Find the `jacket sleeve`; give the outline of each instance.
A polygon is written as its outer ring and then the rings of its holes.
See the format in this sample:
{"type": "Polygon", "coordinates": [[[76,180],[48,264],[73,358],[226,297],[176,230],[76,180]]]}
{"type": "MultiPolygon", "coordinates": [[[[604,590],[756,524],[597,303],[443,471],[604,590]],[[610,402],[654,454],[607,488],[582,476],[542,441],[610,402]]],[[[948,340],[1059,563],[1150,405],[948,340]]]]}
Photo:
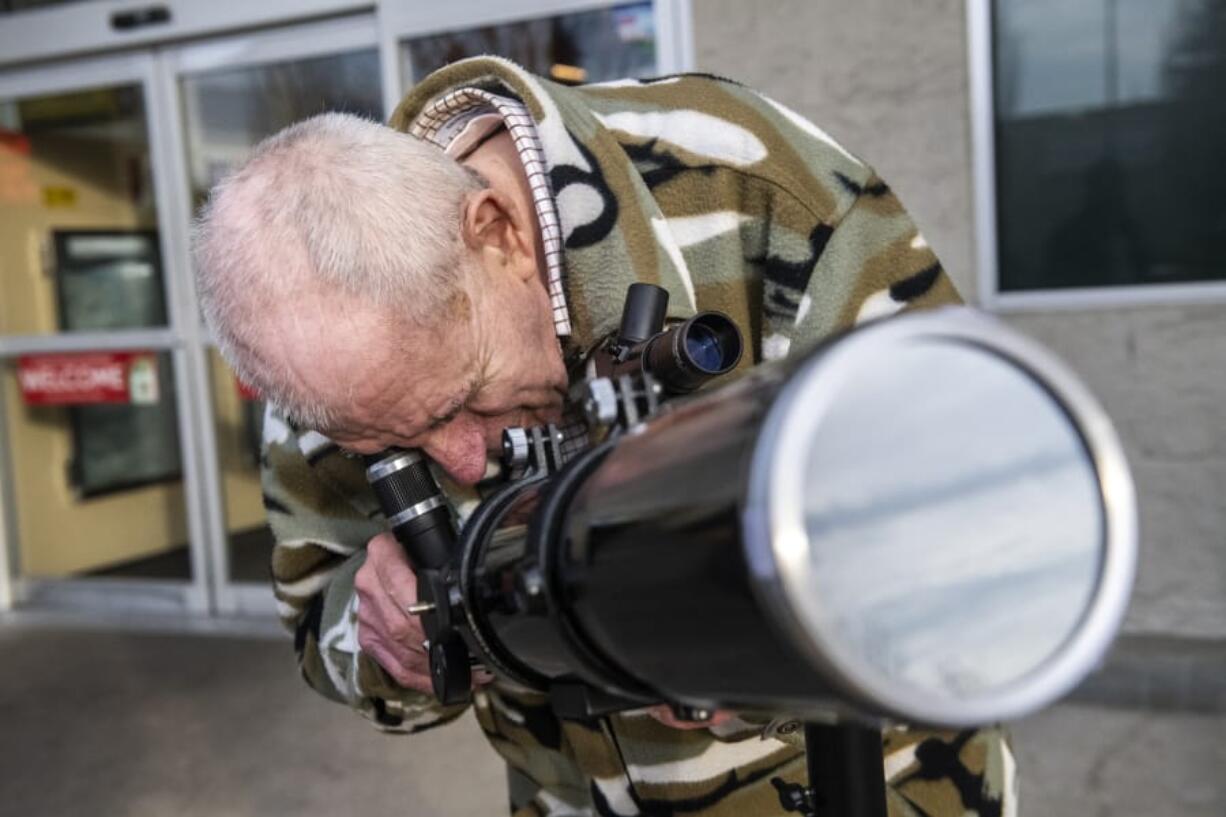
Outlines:
{"type": "Polygon", "coordinates": [[[366,484],[361,461],[346,456],[321,434],[295,430],[271,405],[265,415],[261,465],[264,502],[275,539],[271,568],[278,613],[284,625],[292,632],[300,670],[307,683],[326,698],[351,705],[385,731],[415,732],[454,719],[465,707],[441,707],[430,696],[401,687],[370,657],[362,653],[358,641],[357,600],[353,579],[364,561],[366,541],[385,529],[374,498],[366,484]]]}

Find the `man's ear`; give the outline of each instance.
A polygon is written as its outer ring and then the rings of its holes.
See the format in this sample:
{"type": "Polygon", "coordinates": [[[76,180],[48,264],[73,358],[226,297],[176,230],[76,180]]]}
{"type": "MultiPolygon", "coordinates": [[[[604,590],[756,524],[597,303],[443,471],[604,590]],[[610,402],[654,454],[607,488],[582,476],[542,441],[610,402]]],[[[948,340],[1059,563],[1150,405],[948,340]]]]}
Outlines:
{"type": "Polygon", "coordinates": [[[479,252],[487,250],[498,253],[507,265],[534,273],[536,265],[532,262],[535,237],[531,235],[532,226],[518,210],[508,195],[492,188],[486,188],[466,196],[463,209],[461,231],[466,245],[479,252]]]}

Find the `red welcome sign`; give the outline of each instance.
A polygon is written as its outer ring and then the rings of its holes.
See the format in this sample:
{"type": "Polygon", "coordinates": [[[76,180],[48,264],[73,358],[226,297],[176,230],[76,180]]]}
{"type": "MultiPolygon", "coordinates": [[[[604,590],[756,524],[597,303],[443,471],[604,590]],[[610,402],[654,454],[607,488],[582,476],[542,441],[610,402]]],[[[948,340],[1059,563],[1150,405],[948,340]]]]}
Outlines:
{"type": "Polygon", "coordinates": [[[32,154],[31,143],[29,136],[21,132],[7,129],[0,127],[0,148],[6,149],[17,155],[28,157],[32,154]]]}
{"type": "Polygon", "coordinates": [[[25,355],[20,357],[17,373],[23,399],[27,405],[156,404],[159,398],[156,354],[144,351],[113,352],[25,355]]]}

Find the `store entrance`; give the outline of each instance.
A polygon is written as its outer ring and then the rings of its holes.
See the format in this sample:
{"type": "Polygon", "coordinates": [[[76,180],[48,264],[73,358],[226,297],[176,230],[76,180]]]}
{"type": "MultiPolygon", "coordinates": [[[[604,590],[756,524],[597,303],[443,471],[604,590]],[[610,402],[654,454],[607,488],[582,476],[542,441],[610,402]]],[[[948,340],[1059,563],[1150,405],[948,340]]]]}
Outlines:
{"type": "Polygon", "coordinates": [[[375,21],[367,14],[108,57],[69,61],[47,68],[0,72],[0,452],[5,570],[17,604],[194,612],[266,613],[274,609],[268,579],[272,539],[266,524],[258,476],[263,404],[230,371],[211,342],[195,301],[189,247],[190,223],[211,187],[261,139],[300,119],[337,109],[380,120],[384,116],[375,21]]]}
{"type": "Polygon", "coordinates": [[[241,22],[234,9],[211,16],[194,3],[167,0],[178,10],[161,36],[151,31],[134,40],[107,29],[93,2],[38,13],[62,23],[63,35],[36,54],[26,39],[39,39],[32,17],[13,16],[1,33],[0,73],[0,610],[19,606],[268,616],[275,608],[268,578],[271,546],[258,474],[263,405],[226,366],[202,321],[194,289],[189,243],[191,223],[213,185],[261,139],[296,121],[331,110],[384,120],[404,89],[443,63],[482,53],[502,54],[557,82],[576,83],[655,75],[686,67],[681,55],[686,16],[673,0],[593,3],[589,0],[533,0],[520,4],[367,4],[314,0],[290,4],[255,4],[241,22]],[[79,57],[90,50],[129,49],[113,56],[79,57]],[[12,65],[13,52],[32,62],[12,65]]]}

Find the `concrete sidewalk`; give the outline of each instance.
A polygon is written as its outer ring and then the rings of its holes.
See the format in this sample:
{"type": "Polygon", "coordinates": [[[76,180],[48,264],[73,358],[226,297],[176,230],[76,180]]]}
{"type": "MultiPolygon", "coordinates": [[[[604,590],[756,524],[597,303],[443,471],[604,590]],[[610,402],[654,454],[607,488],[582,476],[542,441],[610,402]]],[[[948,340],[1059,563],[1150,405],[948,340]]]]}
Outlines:
{"type": "Polygon", "coordinates": [[[198,636],[0,628],[0,814],[10,817],[308,817],[328,815],[429,816],[506,814],[504,769],[469,716],[452,725],[412,737],[382,735],[349,710],[316,696],[297,678],[289,641],[198,636]]]}
{"type": "MultiPolygon", "coordinates": [[[[469,716],[450,726],[412,737],[382,735],[344,708],[317,697],[296,678],[290,645],[281,640],[0,625],[0,814],[9,817],[331,817],[436,817],[506,815],[504,770],[469,716]]],[[[1013,726],[1021,776],[1023,817],[1170,817],[1222,817],[1226,812],[1226,719],[1220,713],[1164,712],[1065,704],[1013,726]]]]}

